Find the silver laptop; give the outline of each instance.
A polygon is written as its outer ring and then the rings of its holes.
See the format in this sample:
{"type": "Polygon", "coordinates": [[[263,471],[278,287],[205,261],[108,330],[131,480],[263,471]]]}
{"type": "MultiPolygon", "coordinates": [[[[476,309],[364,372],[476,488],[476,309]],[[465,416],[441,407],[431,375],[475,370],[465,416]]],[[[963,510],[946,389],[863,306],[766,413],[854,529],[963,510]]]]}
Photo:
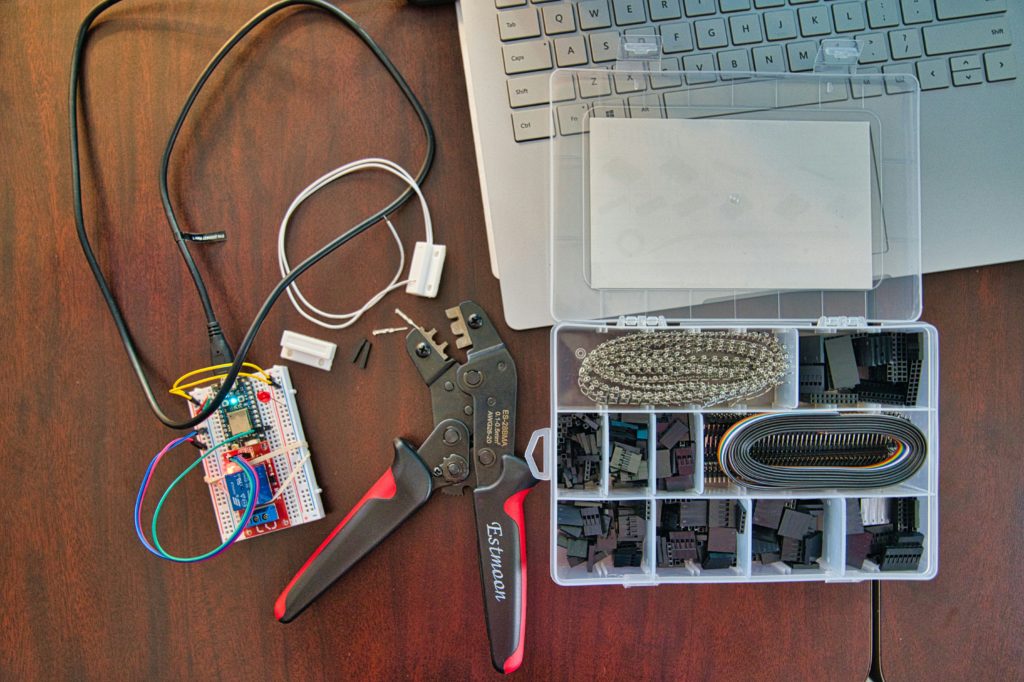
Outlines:
{"type": "MultiPolygon", "coordinates": [[[[915,74],[921,83],[922,219],[923,270],[929,272],[1024,259],[1024,53],[1024,3],[1009,0],[461,0],[457,12],[493,271],[500,281],[507,324],[518,330],[550,324],[548,257],[547,172],[551,136],[579,133],[550,116],[548,78],[555,67],[612,66],[622,34],[658,33],[665,59],[683,70],[812,70],[817,42],[828,37],[871,37],[861,57],[862,69],[915,74]]],[[[600,85],[575,83],[576,93],[558,93],[556,97],[608,96],[617,84],[613,79],[600,85]]],[[[628,115],[631,98],[657,93],[631,89],[622,95],[624,112],[628,115]]]]}

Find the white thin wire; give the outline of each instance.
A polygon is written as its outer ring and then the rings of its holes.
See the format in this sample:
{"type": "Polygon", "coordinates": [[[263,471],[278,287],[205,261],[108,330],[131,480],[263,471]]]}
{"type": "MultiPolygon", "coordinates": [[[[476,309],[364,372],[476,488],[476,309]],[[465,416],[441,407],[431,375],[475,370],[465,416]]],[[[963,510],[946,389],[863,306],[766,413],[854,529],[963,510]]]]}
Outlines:
{"type": "MultiPolygon", "coordinates": [[[[427,244],[433,245],[432,221],[424,195],[412,175],[399,165],[389,160],[380,158],[367,158],[343,165],[323,175],[304,189],[293,201],[283,217],[278,233],[278,259],[281,276],[286,277],[291,271],[285,248],[287,231],[292,215],[303,202],[326,185],[354,172],[373,169],[385,171],[403,180],[417,194],[422,210],[427,244]]],[[[396,229],[386,215],[384,219],[399,249],[400,262],[397,270],[390,283],[367,301],[361,308],[349,313],[332,313],[319,309],[308,301],[299,289],[297,282],[293,282],[286,291],[292,304],[302,317],[321,327],[329,329],[344,329],[356,323],[362,315],[375,305],[389,293],[410,283],[410,279],[400,280],[405,264],[405,252],[396,229]],[[335,324],[331,320],[341,320],[335,324]]]]}
{"type": "Polygon", "coordinates": [[[305,456],[298,462],[294,465],[290,474],[283,482],[267,504],[270,504],[277,500],[288,488],[291,483],[300,472],[305,464],[311,457],[311,452],[307,452],[305,456]]]}

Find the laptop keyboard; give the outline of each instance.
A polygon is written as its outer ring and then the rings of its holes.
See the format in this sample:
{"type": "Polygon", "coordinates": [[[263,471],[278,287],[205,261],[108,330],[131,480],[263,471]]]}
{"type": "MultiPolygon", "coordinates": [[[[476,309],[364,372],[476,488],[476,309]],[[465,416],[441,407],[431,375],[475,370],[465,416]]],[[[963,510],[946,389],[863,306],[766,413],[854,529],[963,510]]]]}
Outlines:
{"type": "MultiPolygon", "coordinates": [[[[635,74],[578,75],[551,94],[553,102],[583,100],[557,108],[553,118],[548,107],[549,72],[556,67],[611,68],[618,56],[621,35],[642,43],[644,36],[661,36],[663,70],[695,72],[686,76],[688,86],[719,81],[719,77],[699,71],[744,72],[812,72],[820,39],[828,37],[857,38],[862,42],[859,73],[914,74],[924,91],[977,86],[1017,78],[1017,66],[1010,50],[1011,34],[1005,15],[1008,0],[643,0],[471,0],[495,2],[514,138],[519,142],[580,133],[580,113],[589,98],[601,97],[602,115],[664,116],[664,91],[683,86],[678,75],[640,77],[635,74]]],[[[852,84],[854,97],[882,94],[852,84]]],[[[837,97],[847,99],[846,85],[837,97]]]]}

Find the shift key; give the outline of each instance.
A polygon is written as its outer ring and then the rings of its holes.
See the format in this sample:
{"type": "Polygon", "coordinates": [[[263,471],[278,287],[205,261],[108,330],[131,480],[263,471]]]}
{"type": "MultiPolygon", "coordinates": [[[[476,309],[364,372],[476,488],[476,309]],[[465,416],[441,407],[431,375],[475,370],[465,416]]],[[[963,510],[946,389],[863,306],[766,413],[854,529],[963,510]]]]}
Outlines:
{"type": "Polygon", "coordinates": [[[996,17],[955,23],[933,25],[923,28],[925,50],[928,55],[940,55],[963,51],[1009,46],[1011,42],[1010,30],[1004,18],[996,17]]]}

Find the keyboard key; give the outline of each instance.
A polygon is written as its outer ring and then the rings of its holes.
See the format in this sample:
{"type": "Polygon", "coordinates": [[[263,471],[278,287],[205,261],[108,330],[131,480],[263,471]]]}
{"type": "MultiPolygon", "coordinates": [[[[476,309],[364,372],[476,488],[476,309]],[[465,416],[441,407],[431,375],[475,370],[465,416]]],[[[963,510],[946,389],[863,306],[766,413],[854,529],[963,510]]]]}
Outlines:
{"type": "MultiPolygon", "coordinates": [[[[595,118],[599,117],[604,118],[627,118],[626,103],[621,99],[607,99],[595,104],[591,113],[591,117],[595,118]]],[[[584,129],[589,131],[589,124],[585,121],[584,129]]]]}
{"type": "Polygon", "coordinates": [[[773,11],[764,13],[764,18],[767,36],[769,40],[779,40],[792,39],[797,37],[797,32],[795,16],[793,11],[789,10],[783,10],[781,11],[773,11]]]}
{"type": "Polygon", "coordinates": [[[802,8],[798,10],[801,32],[804,37],[808,37],[821,35],[825,35],[831,32],[831,27],[828,9],[822,5],[817,7],[812,7],[802,8]]]}
{"type": "Polygon", "coordinates": [[[943,20],[948,19],[954,19],[1003,12],[1007,9],[1006,0],[936,0],[938,18],[943,20]]]}
{"type": "Polygon", "coordinates": [[[550,35],[560,34],[575,31],[576,27],[574,13],[571,5],[567,4],[560,4],[556,5],[547,5],[542,8],[543,19],[545,32],[550,35]]]}
{"type": "Polygon", "coordinates": [[[660,26],[660,31],[662,38],[662,45],[663,51],[667,54],[692,51],[694,47],[689,24],[685,22],[677,22],[679,23],[664,24],[660,26]]]}
{"type": "Polygon", "coordinates": [[[849,98],[848,78],[844,77],[837,77],[835,80],[827,79],[820,82],[819,91],[819,96],[822,102],[829,102],[844,101],[849,98]]]}
{"type": "Polygon", "coordinates": [[[967,51],[1010,46],[1010,31],[1004,18],[999,17],[928,26],[923,29],[925,49],[929,55],[938,55],[961,51],[967,51]]]}
{"type": "Polygon", "coordinates": [[[585,128],[589,130],[590,107],[586,104],[570,104],[558,106],[556,110],[557,114],[559,131],[561,135],[569,135],[580,134],[585,128]]]}
{"type": "Polygon", "coordinates": [[[998,51],[984,54],[985,68],[988,80],[994,82],[998,81],[1011,80],[1016,78],[1016,62],[1015,57],[1010,51],[998,51]]]}
{"type": "Polygon", "coordinates": [[[904,59],[920,57],[922,53],[920,34],[917,29],[905,29],[907,30],[889,31],[889,38],[891,50],[893,59],[904,59]]]}
{"type": "MultiPolygon", "coordinates": [[[[692,109],[688,91],[677,91],[667,93],[663,96],[665,107],[667,118],[685,118],[693,116],[689,113],[692,109]]],[[[715,80],[712,76],[711,81],[715,80]]]]}
{"type": "Polygon", "coordinates": [[[863,5],[858,2],[845,2],[833,5],[833,16],[836,31],[840,33],[858,31],[862,31],[866,28],[863,5]]]}
{"type": "Polygon", "coordinates": [[[507,83],[508,94],[511,107],[516,108],[548,103],[552,100],[556,102],[570,100],[576,96],[571,77],[564,77],[556,79],[556,90],[549,100],[549,90],[551,86],[551,78],[548,73],[534,75],[511,79],[507,83]]]}
{"type": "Polygon", "coordinates": [[[867,67],[869,68],[860,69],[856,75],[851,76],[851,87],[854,99],[860,99],[881,96],[885,90],[880,79],[867,76],[866,74],[876,74],[880,73],[879,67],[867,67]]]}
{"type": "Polygon", "coordinates": [[[636,54],[638,59],[646,59],[648,55],[656,59],[660,54],[658,37],[654,26],[645,26],[640,28],[626,29],[624,38],[626,41],[622,50],[627,54],[636,54]],[[650,52],[646,52],[647,47],[642,48],[639,46],[650,46],[650,52]]]}
{"type": "Polygon", "coordinates": [[[495,0],[495,4],[496,8],[500,9],[527,5],[527,0],[495,0]]]}
{"type": "Polygon", "coordinates": [[[714,14],[717,10],[716,0],[684,0],[684,6],[687,17],[693,17],[714,14]]]}
{"type": "Polygon", "coordinates": [[[674,19],[678,19],[682,17],[680,4],[680,0],[649,0],[649,5],[650,17],[652,21],[660,21],[674,19]]]}
{"type": "Polygon", "coordinates": [[[849,95],[846,77],[834,79],[826,79],[794,80],[781,84],[778,90],[778,107],[814,105],[824,103],[847,100],[849,95]]]}
{"type": "Polygon", "coordinates": [[[756,9],[764,9],[769,8],[780,7],[785,5],[785,0],[754,0],[754,4],[756,9]]]}
{"type": "Polygon", "coordinates": [[[972,69],[970,70],[954,71],[952,74],[954,86],[963,86],[979,84],[983,82],[982,69],[972,69]]]}
{"type": "Polygon", "coordinates": [[[527,9],[506,11],[498,14],[499,35],[503,41],[541,36],[541,31],[537,11],[531,7],[527,9]]]}
{"type": "Polygon", "coordinates": [[[624,26],[646,22],[646,16],[644,10],[644,4],[643,0],[613,0],[614,14],[617,25],[624,26]]]}
{"type": "Polygon", "coordinates": [[[746,11],[751,9],[750,0],[720,0],[720,8],[722,12],[746,11]]]}
{"type": "Polygon", "coordinates": [[[980,55],[968,55],[966,56],[959,56],[950,59],[950,65],[953,71],[969,70],[982,68],[982,63],[980,55]]]}
{"type": "Polygon", "coordinates": [[[591,53],[592,59],[595,63],[613,61],[618,58],[620,36],[618,32],[603,32],[590,34],[591,53]]]}
{"type": "Polygon", "coordinates": [[[885,83],[886,92],[891,95],[910,92],[915,89],[912,81],[904,76],[909,75],[915,75],[915,66],[911,63],[884,65],[882,70],[886,76],[885,83]]]}
{"type": "Polygon", "coordinates": [[[666,58],[661,61],[659,69],[663,72],[670,72],[663,75],[650,74],[649,78],[650,86],[654,89],[661,89],[682,86],[682,77],[677,73],[680,67],[678,58],[666,58]]]}
{"type": "Polygon", "coordinates": [[[577,6],[580,28],[583,30],[592,30],[611,27],[611,21],[607,0],[582,0],[577,6]]]}
{"type": "Polygon", "coordinates": [[[732,84],[733,94],[733,103],[735,107],[756,108],[774,108],[777,100],[777,91],[782,80],[769,80],[765,81],[755,80],[737,81],[732,84]]]}
{"type": "Polygon", "coordinates": [[[628,94],[642,91],[646,89],[646,76],[642,73],[617,71],[613,73],[613,80],[616,93],[621,94],[628,94]]]}
{"type": "Polygon", "coordinates": [[[557,38],[554,42],[555,59],[558,67],[567,67],[585,64],[588,62],[584,36],[580,35],[557,38]]]}
{"type": "Polygon", "coordinates": [[[546,107],[536,109],[513,111],[511,115],[515,141],[521,142],[552,137],[550,110],[546,107]]]}
{"type": "Polygon", "coordinates": [[[763,38],[759,16],[755,15],[742,15],[740,16],[732,16],[729,20],[732,37],[732,41],[734,45],[743,45],[763,42],[763,38]]]}
{"type": "Polygon", "coordinates": [[[899,25],[900,18],[897,0],[868,0],[866,6],[868,17],[868,23],[872,29],[887,28],[894,27],[899,25]]]}
{"type": "Polygon", "coordinates": [[[654,26],[645,26],[641,27],[628,29],[624,32],[630,44],[644,44],[657,45],[657,33],[654,26]]]}
{"type": "MultiPolygon", "coordinates": [[[[694,107],[728,107],[733,105],[733,88],[730,86],[719,86],[715,87],[695,89],[690,91],[690,104],[694,107]]],[[[670,100],[670,95],[665,95],[666,103],[670,100]]]]}
{"type": "Polygon", "coordinates": [[[818,49],[818,44],[814,41],[798,41],[786,45],[790,68],[794,72],[809,71],[813,69],[818,49]]]}
{"type": "Polygon", "coordinates": [[[795,5],[808,4],[818,2],[818,0],[790,0],[790,5],[795,5]]]}
{"type": "Polygon", "coordinates": [[[696,40],[697,44],[700,49],[704,49],[727,46],[726,26],[723,19],[709,19],[695,22],[696,40]]]}
{"type": "MultiPolygon", "coordinates": [[[[683,57],[683,70],[699,72],[704,71],[715,71],[716,68],[711,54],[697,54],[683,57]]],[[[697,74],[688,74],[685,76],[687,84],[691,85],[695,84],[713,82],[717,79],[714,75],[697,74]]],[[[666,98],[666,106],[669,102],[666,98]]]]}
{"type": "Polygon", "coordinates": [[[630,117],[635,119],[640,118],[664,118],[664,113],[662,108],[660,95],[654,94],[645,94],[631,97],[628,98],[628,108],[630,117]]]}
{"type": "Polygon", "coordinates": [[[537,105],[548,101],[547,91],[548,87],[546,74],[539,75],[507,80],[507,84],[510,106],[514,108],[537,105]]]}
{"type": "Polygon", "coordinates": [[[611,89],[609,76],[605,73],[581,73],[577,75],[579,88],[580,96],[584,98],[590,98],[609,95],[611,94],[611,89]]]}
{"type": "Polygon", "coordinates": [[[785,71],[785,59],[782,47],[778,45],[763,46],[755,47],[752,49],[754,70],[758,72],[777,73],[785,71]]]}
{"type": "Polygon", "coordinates": [[[950,84],[950,79],[949,66],[946,59],[933,59],[923,60],[917,63],[917,74],[922,90],[929,90],[947,88],[950,84]]]}
{"type": "Polygon", "coordinates": [[[506,74],[510,75],[551,68],[552,64],[549,41],[530,41],[510,44],[502,46],[505,69],[506,74]]]}
{"type": "Polygon", "coordinates": [[[933,0],[901,0],[903,19],[905,24],[913,24],[930,22],[934,20],[933,4],[933,0]]]}
{"type": "MultiPolygon", "coordinates": [[[[719,69],[724,72],[750,72],[751,68],[748,51],[744,49],[729,50],[718,52],[719,69]]],[[[735,78],[731,76],[727,77],[724,73],[721,77],[724,80],[731,80],[735,78]]],[[[744,78],[749,77],[744,75],[738,78],[744,78]]]]}
{"type": "Polygon", "coordinates": [[[889,60],[888,43],[885,33],[866,33],[857,37],[857,41],[861,48],[861,54],[859,60],[859,64],[865,64],[883,62],[889,60]]]}

